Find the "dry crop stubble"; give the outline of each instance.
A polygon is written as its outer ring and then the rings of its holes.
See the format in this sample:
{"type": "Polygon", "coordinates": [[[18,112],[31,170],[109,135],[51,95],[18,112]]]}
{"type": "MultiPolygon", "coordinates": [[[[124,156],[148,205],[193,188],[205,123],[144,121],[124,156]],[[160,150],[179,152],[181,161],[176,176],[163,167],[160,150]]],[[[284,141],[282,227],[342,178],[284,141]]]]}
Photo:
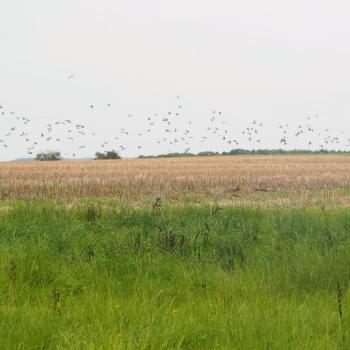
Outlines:
{"type": "Polygon", "coordinates": [[[303,196],[305,199],[310,191],[322,191],[332,196],[336,191],[349,189],[350,180],[350,158],[345,156],[236,156],[232,157],[161,158],[157,159],[142,159],[107,161],[76,161],[5,163],[0,163],[0,199],[22,199],[46,197],[52,198],[79,197],[111,197],[136,199],[157,195],[174,197],[191,194],[207,196],[218,195],[235,195],[243,199],[253,194],[260,194],[267,198],[276,193],[288,193],[289,198],[303,196]]]}

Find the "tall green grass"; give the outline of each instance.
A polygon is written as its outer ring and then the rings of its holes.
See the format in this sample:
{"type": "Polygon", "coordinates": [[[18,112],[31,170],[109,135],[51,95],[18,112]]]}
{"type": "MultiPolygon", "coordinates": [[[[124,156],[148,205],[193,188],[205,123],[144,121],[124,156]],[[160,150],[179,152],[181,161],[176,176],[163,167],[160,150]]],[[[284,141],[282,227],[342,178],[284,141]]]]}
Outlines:
{"type": "Polygon", "coordinates": [[[0,348],[8,349],[215,349],[348,349],[350,345],[350,210],[289,209],[273,210],[269,209],[204,207],[162,208],[161,203],[146,211],[127,208],[104,209],[93,204],[81,209],[66,210],[50,202],[16,204],[13,209],[0,215],[0,348]]]}

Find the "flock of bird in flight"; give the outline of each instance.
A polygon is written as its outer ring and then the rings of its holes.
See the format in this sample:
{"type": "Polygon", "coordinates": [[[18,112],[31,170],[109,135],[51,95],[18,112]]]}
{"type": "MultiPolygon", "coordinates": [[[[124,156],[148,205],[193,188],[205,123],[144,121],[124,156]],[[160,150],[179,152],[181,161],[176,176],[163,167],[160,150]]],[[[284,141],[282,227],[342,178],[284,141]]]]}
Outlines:
{"type": "MultiPolygon", "coordinates": [[[[181,97],[177,96],[174,110],[160,114],[156,113],[144,117],[142,129],[137,131],[121,127],[117,136],[112,139],[101,140],[96,133],[87,126],[71,119],[59,120],[48,123],[37,133],[31,133],[32,119],[18,115],[12,111],[8,111],[4,106],[0,104],[0,122],[6,120],[10,126],[4,133],[0,132],[0,150],[5,151],[9,149],[11,140],[19,137],[25,142],[26,146],[24,150],[29,156],[33,156],[44,147],[58,148],[60,143],[70,147],[71,151],[63,154],[66,156],[76,158],[91,142],[90,136],[96,138],[96,143],[101,151],[111,149],[122,152],[132,148],[140,153],[143,148],[142,141],[145,136],[150,137],[162,149],[162,153],[181,152],[190,153],[195,142],[204,145],[209,143],[209,139],[224,148],[230,150],[236,148],[242,148],[242,145],[249,145],[255,149],[261,148],[264,124],[254,119],[244,128],[233,135],[222,112],[217,110],[212,110],[208,117],[206,125],[201,124],[204,133],[200,136],[195,135],[192,121],[183,119],[183,107],[181,103],[181,97]]],[[[286,124],[279,125],[276,130],[280,147],[286,147],[291,144],[293,139],[303,139],[307,146],[319,149],[332,149],[344,147],[350,147],[350,139],[344,136],[344,130],[339,133],[327,129],[317,128],[313,123],[317,120],[318,116],[306,118],[303,123],[293,126],[286,124]]],[[[98,112],[98,108],[93,104],[86,106],[91,112],[98,112]]],[[[111,108],[111,103],[107,103],[103,108],[111,108]]],[[[69,75],[68,79],[75,79],[74,75],[69,75]]],[[[133,118],[133,114],[128,114],[127,118],[133,118]]],[[[138,119],[137,125],[142,124],[138,119]]]]}

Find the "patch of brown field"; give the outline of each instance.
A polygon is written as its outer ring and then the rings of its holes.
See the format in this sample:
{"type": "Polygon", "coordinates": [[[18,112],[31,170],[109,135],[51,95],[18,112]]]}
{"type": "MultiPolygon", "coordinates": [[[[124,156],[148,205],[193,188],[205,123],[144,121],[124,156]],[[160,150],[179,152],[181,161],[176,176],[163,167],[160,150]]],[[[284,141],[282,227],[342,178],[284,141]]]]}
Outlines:
{"type": "Polygon", "coordinates": [[[211,197],[217,195],[227,197],[238,197],[244,202],[246,197],[253,194],[260,195],[267,199],[275,193],[287,192],[289,199],[282,199],[289,201],[292,196],[298,197],[313,191],[320,191],[332,193],[340,189],[348,189],[350,184],[350,157],[338,156],[247,156],[213,157],[146,159],[109,161],[74,161],[7,163],[0,163],[0,199],[61,198],[86,197],[108,197],[126,199],[140,199],[150,196],[165,196],[175,199],[190,194],[211,197]]]}

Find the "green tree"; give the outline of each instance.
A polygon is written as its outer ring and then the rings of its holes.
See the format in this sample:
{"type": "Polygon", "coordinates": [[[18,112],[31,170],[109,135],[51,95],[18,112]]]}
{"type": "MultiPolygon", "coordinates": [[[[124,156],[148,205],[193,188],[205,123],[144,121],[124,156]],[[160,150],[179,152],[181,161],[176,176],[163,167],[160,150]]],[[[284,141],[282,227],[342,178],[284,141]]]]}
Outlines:
{"type": "Polygon", "coordinates": [[[121,159],[120,155],[115,151],[113,149],[112,151],[98,152],[95,155],[95,159],[98,160],[116,159],[121,159]]]}
{"type": "Polygon", "coordinates": [[[57,161],[61,160],[61,156],[60,152],[52,151],[48,151],[46,152],[42,152],[37,154],[35,160],[40,161],[57,161]]]}

